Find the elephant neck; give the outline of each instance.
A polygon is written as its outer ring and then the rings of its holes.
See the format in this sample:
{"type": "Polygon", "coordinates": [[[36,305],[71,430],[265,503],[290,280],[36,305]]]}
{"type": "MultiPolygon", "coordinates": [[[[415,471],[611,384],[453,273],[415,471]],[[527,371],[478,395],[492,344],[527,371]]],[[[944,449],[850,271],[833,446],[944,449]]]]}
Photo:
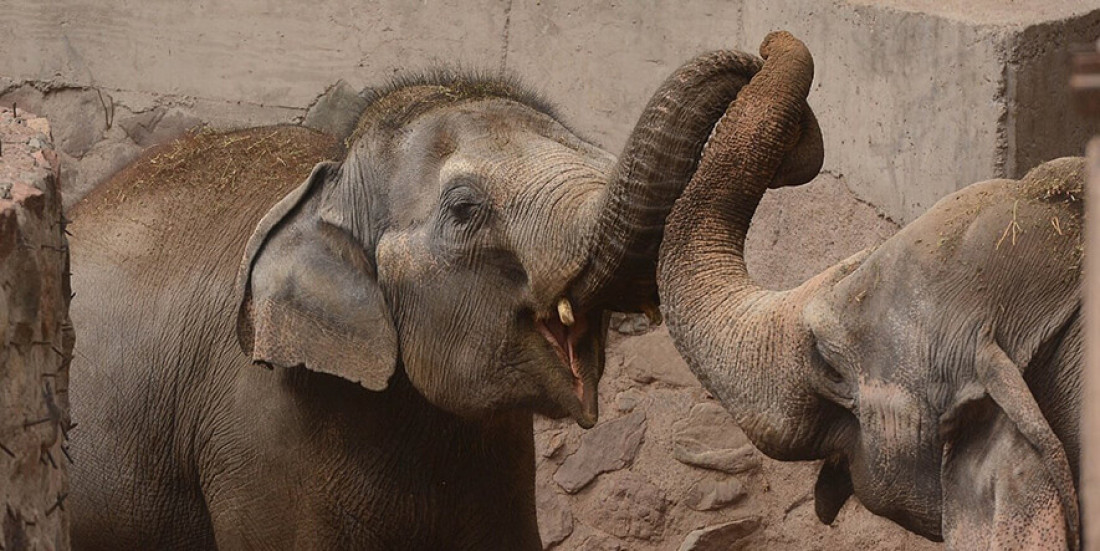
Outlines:
{"type": "MultiPolygon", "coordinates": [[[[538,540],[534,500],[534,452],[532,414],[522,411],[506,412],[484,420],[466,420],[435,407],[416,390],[399,367],[386,390],[377,393],[332,376],[300,370],[294,385],[313,431],[313,446],[322,448],[333,464],[317,466],[331,469],[330,478],[345,488],[335,491],[356,511],[388,511],[382,531],[409,529],[423,540],[406,539],[394,544],[401,548],[538,548],[527,543],[538,540]]],[[[395,535],[389,532],[372,536],[387,540],[395,535]]]]}

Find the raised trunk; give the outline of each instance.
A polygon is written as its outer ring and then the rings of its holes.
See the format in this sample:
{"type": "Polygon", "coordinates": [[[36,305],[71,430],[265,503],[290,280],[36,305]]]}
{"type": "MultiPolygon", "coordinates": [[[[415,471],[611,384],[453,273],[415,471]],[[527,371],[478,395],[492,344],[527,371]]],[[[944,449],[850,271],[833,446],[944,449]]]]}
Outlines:
{"type": "Polygon", "coordinates": [[[731,51],[718,51],[699,56],[681,67],[666,80],[647,104],[626,145],[607,187],[605,203],[592,233],[591,262],[571,286],[574,299],[585,306],[597,302],[617,310],[634,311],[657,302],[654,278],[657,254],[665,219],[674,202],[695,171],[703,146],[719,118],[741,89],[760,68],[761,60],[749,54],[731,51]]]}
{"type": "Polygon", "coordinates": [[[821,162],[820,136],[805,101],[812,80],[813,62],[804,45],[787,33],[772,33],[760,48],[766,62],[761,70],[741,92],[715,130],[694,177],[668,217],[658,273],[663,308],[676,346],[705,386],[718,396],[754,442],[768,455],[787,459],[815,457],[821,435],[812,412],[819,408],[806,371],[812,341],[801,321],[801,308],[820,284],[820,276],[795,290],[781,293],[764,290],[749,278],[744,259],[744,243],[754,211],[767,188],[775,181],[780,168],[793,173],[815,173],[821,162]],[[817,163],[799,170],[790,163],[817,163]]]}

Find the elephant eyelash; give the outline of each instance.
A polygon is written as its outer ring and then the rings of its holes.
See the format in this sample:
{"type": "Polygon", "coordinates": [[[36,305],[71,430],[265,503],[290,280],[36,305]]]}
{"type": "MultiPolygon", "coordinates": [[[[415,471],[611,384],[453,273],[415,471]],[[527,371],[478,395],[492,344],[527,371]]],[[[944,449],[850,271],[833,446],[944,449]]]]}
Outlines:
{"type": "Polygon", "coordinates": [[[459,203],[454,204],[449,207],[452,219],[456,222],[462,224],[468,224],[473,221],[478,214],[483,204],[480,203],[464,201],[459,203]]]}
{"type": "Polygon", "coordinates": [[[821,348],[814,346],[814,354],[816,358],[816,362],[827,379],[832,383],[837,384],[843,384],[845,380],[844,376],[840,372],[832,363],[828,361],[820,349],[821,348]]]}
{"type": "Polygon", "coordinates": [[[844,377],[832,362],[827,360],[820,341],[816,341],[813,348],[814,362],[824,376],[824,381],[819,389],[828,399],[849,410],[854,410],[856,403],[851,394],[851,390],[844,377]]]}
{"type": "Polygon", "coordinates": [[[452,187],[445,192],[442,202],[443,207],[451,221],[457,225],[469,227],[479,225],[485,220],[487,211],[486,204],[480,193],[470,186],[464,184],[452,187]]]}

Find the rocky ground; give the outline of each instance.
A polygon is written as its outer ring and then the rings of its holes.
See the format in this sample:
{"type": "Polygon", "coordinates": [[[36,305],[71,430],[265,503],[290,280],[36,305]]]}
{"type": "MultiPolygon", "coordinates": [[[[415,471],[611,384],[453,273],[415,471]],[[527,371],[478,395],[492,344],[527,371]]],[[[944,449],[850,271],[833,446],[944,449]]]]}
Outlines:
{"type": "MultiPolygon", "coordinates": [[[[943,547],[907,532],[884,519],[871,515],[854,499],[847,504],[832,527],[820,524],[813,511],[812,489],[817,473],[817,463],[782,463],[767,458],[754,449],[723,408],[703,390],[675,350],[664,327],[652,328],[641,318],[621,318],[611,339],[606,372],[600,386],[601,423],[585,432],[568,421],[537,420],[536,429],[540,525],[545,546],[552,549],[598,551],[770,549],[775,550],[858,549],[934,550],[943,547]]],[[[747,254],[751,274],[767,287],[790,288],[839,259],[891,236],[898,226],[878,216],[872,208],[855,200],[839,179],[824,174],[808,186],[768,192],[750,233],[747,254]]]]}

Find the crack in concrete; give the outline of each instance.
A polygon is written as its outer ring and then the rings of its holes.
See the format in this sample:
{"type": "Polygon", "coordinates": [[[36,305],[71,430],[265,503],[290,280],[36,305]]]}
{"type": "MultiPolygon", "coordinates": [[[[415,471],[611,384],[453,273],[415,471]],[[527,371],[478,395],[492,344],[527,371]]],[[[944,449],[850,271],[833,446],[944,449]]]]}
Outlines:
{"type": "Polygon", "coordinates": [[[880,207],[869,201],[861,197],[851,188],[845,175],[842,171],[831,169],[822,169],[818,174],[828,176],[840,182],[844,187],[848,195],[852,197],[857,203],[863,205],[872,209],[879,218],[888,222],[893,225],[898,229],[904,226],[887,213],[880,207]]]}
{"type": "Polygon", "coordinates": [[[507,61],[510,36],[510,25],[513,0],[508,0],[508,1],[505,7],[505,21],[502,33],[502,46],[501,59],[499,71],[501,75],[505,74],[507,67],[507,61]]]}

